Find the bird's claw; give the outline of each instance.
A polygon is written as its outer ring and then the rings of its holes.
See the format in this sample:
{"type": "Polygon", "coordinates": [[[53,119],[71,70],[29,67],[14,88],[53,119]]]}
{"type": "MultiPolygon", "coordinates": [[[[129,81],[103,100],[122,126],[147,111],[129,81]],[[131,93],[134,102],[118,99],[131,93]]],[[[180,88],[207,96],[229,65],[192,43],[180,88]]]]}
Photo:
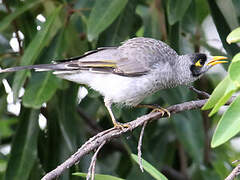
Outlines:
{"type": "Polygon", "coordinates": [[[121,129],[123,130],[125,128],[131,128],[131,125],[124,123],[126,124],[124,124],[117,122],[115,123],[114,124],[114,128],[121,129]]]}
{"type": "Polygon", "coordinates": [[[167,109],[159,107],[154,109],[153,108],[152,112],[161,112],[161,113],[163,117],[166,112],[167,115],[169,119],[171,115],[170,113],[167,109]]]}

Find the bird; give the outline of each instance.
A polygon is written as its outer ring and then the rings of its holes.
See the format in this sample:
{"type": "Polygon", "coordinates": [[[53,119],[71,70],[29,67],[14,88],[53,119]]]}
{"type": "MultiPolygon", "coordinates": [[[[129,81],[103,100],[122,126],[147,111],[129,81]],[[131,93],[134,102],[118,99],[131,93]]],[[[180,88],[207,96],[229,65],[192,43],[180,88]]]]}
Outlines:
{"type": "MultiPolygon", "coordinates": [[[[19,70],[33,69],[37,71],[52,71],[57,77],[78,83],[86,85],[98,92],[103,96],[105,105],[111,117],[114,127],[121,128],[130,127],[127,123],[123,124],[117,121],[115,118],[111,108],[113,104],[119,104],[134,107],[140,104],[144,98],[160,90],[175,87],[181,85],[187,85],[197,80],[211,68],[217,64],[227,63],[227,57],[221,56],[212,56],[201,53],[196,53],[180,55],[168,45],[162,41],[151,38],[141,37],[136,37],[123,42],[120,46],[112,47],[100,47],[95,50],[89,51],[79,57],[75,57],[63,60],[55,61],[51,64],[41,64],[25,66],[12,67],[0,70],[0,73],[20,71],[19,70]]],[[[169,113],[166,109],[162,108],[162,114],[169,113]]]]}

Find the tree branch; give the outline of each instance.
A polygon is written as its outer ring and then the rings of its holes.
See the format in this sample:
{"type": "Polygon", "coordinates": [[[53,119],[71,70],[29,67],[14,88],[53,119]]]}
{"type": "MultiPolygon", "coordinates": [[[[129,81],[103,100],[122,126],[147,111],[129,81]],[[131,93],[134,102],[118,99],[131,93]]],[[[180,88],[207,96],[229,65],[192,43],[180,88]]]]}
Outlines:
{"type": "Polygon", "coordinates": [[[240,164],[238,164],[232,171],[225,179],[226,180],[234,180],[240,173],[240,164]]]}
{"type": "Polygon", "coordinates": [[[88,172],[86,179],[86,180],[90,180],[91,177],[91,180],[94,180],[95,169],[96,165],[97,156],[100,150],[106,142],[107,141],[103,141],[102,143],[98,148],[94,154],[91,161],[88,172]]]}
{"type": "Polygon", "coordinates": [[[147,124],[147,120],[146,122],[143,123],[145,124],[143,124],[141,132],[139,137],[138,148],[137,146],[138,152],[138,159],[140,168],[142,172],[144,172],[142,162],[142,151],[141,153],[142,142],[144,131],[147,124]]]}
{"type": "MultiPolygon", "coordinates": [[[[128,123],[126,124],[130,125],[130,128],[119,129],[117,128],[112,128],[101,132],[91,138],[80,147],[76,153],[75,153],[69,158],[53,170],[46,174],[42,179],[43,180],[50,180],[55,178],[59,176],[63,173],[63,171],[80,161],[81,158],[85,155],[99,147],[103,142],[107,142],[124,134],[142,125],[147,122],[149,123],[154,120],[158,120],[160,118],[167,117],[166,113],[163,117],[161,112],[152,112],[148,114],[140,117],[135,120],[128,123]]],[[[200,108],[206,103],[208,99],[202,99],[204,100],[199,100],[186,102],[168,107],[167,110],[172,114],[170,115],[188,110],[196,109],[200,108]]]]}

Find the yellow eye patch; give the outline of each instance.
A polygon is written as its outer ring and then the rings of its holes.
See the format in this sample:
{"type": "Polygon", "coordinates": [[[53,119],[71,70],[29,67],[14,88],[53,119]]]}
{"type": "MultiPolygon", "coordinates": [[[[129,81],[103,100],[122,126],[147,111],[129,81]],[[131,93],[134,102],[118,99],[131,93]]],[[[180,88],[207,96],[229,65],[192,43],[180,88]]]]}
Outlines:
{"type": "Polygon", "coordinates": [[[200,67],[204,66],[201,64],[201,59],[199,60],[195,63],[195,66],[200,67]]]}

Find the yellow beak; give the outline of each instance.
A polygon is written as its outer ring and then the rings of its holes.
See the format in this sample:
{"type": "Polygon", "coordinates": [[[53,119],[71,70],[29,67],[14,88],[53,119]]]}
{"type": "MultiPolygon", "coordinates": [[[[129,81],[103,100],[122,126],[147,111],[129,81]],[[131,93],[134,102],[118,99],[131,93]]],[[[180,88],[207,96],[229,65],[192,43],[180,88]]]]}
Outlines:
{"type": "Polygon", "coordinates": [[[229,61],[221,61],[219,60],[223,60],[227,59],[227,57],[221,56],[213,56],[212,60],[206,65],[209,65],[214,66],[214,65],[223,63],[227,63],[229,61]]]}

